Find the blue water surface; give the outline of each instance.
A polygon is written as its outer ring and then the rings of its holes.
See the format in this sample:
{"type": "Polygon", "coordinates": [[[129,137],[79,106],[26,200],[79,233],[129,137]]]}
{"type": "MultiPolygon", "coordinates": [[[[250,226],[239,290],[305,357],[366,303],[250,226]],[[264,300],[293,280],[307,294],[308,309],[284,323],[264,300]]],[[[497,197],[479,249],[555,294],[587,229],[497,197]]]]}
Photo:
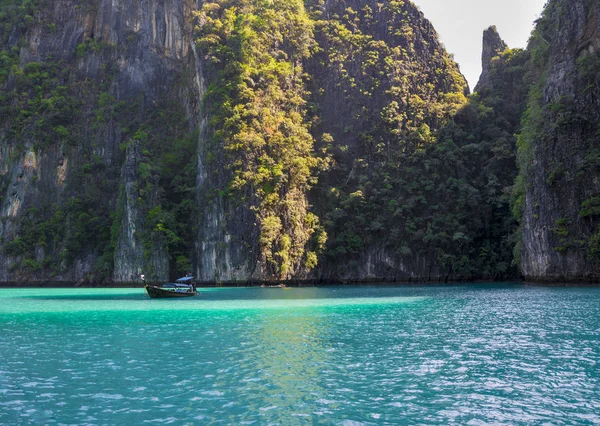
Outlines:
{"type": "Polygon", "coordinates": [[[149,299],[141,289],[0,289],[0,424],[221,424],[290,425],[323,424],[359,425],[378,424],[600,424],[600,289],[526,287],[518,284],[469,286],[397,287],[245,288],[201,289],[201,296],[187,299],[149,299]]]}

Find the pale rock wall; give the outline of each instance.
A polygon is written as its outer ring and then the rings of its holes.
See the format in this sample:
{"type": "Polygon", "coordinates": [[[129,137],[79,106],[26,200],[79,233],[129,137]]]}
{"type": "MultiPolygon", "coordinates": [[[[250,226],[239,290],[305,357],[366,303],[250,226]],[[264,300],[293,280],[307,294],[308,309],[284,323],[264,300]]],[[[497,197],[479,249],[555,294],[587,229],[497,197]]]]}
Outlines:
{"type": "MultiPolygon", "coordinates": [[[[67,0],[42,0],[35,18],[35,23],[26,33],[26,42],[20,53],[20,64],[45,61],[48,57],[63,61],[76,70],[77,78],[82,81],[95,80],[101,83],[102,66],[110,61],[118,65],[116,76],[108,91],[117,101],[143,98],[141,108],[150,108],[162,99],[177,97],[188,114],[190,131],[197,125],[201,93],[183,88],[173,91],[172,82],[184,72],[192,60],[191,51],[193,23],[192,13],[197,7],[197,2],[190,0],[104,0],[93,2],[78,2],[67,0]],[[93,39],[108,48],[79,58],[76,53],[78,46],[93,39]],[[48,27],[52,22],[54,29],[48,27]]],[[[63,188],[68,184],[71,169],[82,162],[78,150],[68,150],[58,145],[53,145],[40,152],[35,151],[36,140],[24,140],[25,154],[18,154],[15,148],[17,144],[4,130],[0,129],[0,177],[9,182],[0,211],[0,238],[7,242],[18,236],[18,219],[28,208],[37,206],[44,200],[60,204],[67,203],[69,197],[63,197],[63,188]]],[[[140,272],[151,270],[151,276],[157,280],[167,280],[169,271],[168,258],[160,245],[144,254],[141,239],[145,212],[138,209],[133,189],[139,152],[134,149],[128,151],[124,158],[118,147],[122,142],[122,130],[112,119],[95,129],[88,123],[82,123],[81,144],[89,146],[109,167],[109,172],[121,176],[121,186],[124,192],[123,215],[125,219],[121,227],[115,259],[114,280],[120,282],[139,281],[140,272]]],[[[82,253],[71,267],[52,277],[52,281],[79,281],[86,277],[100,253],[82,253]]],[[[49,280],[46,275],[33,273],[24,276],[11,272],[11,265],[19,260],[0,253],[0,281],[49,280]]],[[[111,208],[116,208],[120,188],[115,188],[114,192],[106,195],[105,203],[111,208]]],[[[36,249],[36,256],[41,262],[49,249],[36,249]]],[[[9,45],[15,44],[19,39],[9,39],[9,45]]],[[[89,115],[89,106],[83,105],[89,115]]]]}

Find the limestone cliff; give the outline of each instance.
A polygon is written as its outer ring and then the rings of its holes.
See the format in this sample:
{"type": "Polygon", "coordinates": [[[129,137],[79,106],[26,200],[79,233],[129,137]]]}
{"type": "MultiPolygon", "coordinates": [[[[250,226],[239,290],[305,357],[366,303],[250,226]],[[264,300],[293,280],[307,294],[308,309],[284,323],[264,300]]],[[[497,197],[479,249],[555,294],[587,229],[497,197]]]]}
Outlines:
{"type": "MultiPolygon", "coordinates": [[[[203,281],[217,281],[309,278],[324,256],[326,233],[315,212],[327,213],[328,204],[317,199],[309,203],[308,190],[317,182],[317,168],[325,169],[332,159],[325,146],[312,146],[333,136],[337,147],[351,146],[360,157],[374,152],[369,141],[372,136],[410,157],[422,142],[430,143],[438,130],[464,101],[465,80],[442,47],[433,28],[411,2],[347,2],[307,3],[283,1],[265,9],[263,3],[246,3],[139,0],[76,2],[61,0],[12,0],[2,3],[2,119],[0,127],[0,180],[2,192],[0,274],[1,281],[39,280],[135,282],[143,271],[151,280],[162,280],[179,273],[192,271],[203,281]],[[362,117],[356,100],[372,111],[362,117]],[[239,8],[242,12],[235,22],[227,21],[239,8]],[[314,86],[303,70],[315,74],[314,86]],[[264,50],[251,50],[253,42],[264,50]]],[[[378,259],[394,259],[386,247],[372,247],[365,241],[359,267],[348,273],[357,280],[390,276],[380,271],[378,259]]],[[[348,163],[325,178],[346,181],[348,163]]],[[[421,277],[431,267],[429,259],[417,272],[404,268],[407,276],[421,277]]],[[[353,178],[347,191],[353,195],[359,187],[353,178]]]]}
{"type": "Polygon", "coordinates": [[[165,236],[149,227],[148,214],[160,204],[159,177],[152,167],[153,143],[163,143],[191,132],[197,125],[201,95],[192,84],[195,68],[192,52],[192,10],[197,6],[191,1],[118,1],[78,2],[62,0],[41,0],[32,2],[2,2],[2,117],[0,125],[0,177],[2,193],[0,219],[0,238],[3,248],[0,254],[0,281],[37,280],[51,281],[110,280],[130,282],[139,280],[140,271],[153,280],[164,280],[170,275],[165,236]]]}
{"type": "Polygon", "coordinates": [[[522,207],[522,225],[520,253],[521,267],[526,279],[542,281],[597,281],[600,263],[600,237],[598,225],[600,214],[600,164],[599,160],[600,98],[600,5],[597,1],[583,0],[554,0],[549,2],[534,32],[528,49],[532,56],[532,70],[538,78],[531,91],[528,110],[524,118],[524,128],[520,138],[521,182],[517,184],[521,192],[517,207],[522,207]]]}
{"type": "Polygon", "coordinates": [[[423,14],[410,1],[282,0],[272,3],[231,0],[101,0],[90,2],[59,0],[4,0],[0,14],[0,282],[137,282],[141,273],[158,282],[191,271],[203,282],[282,280],[404,280],[507,279],[519,274],[511,259],[514,245],[525,277],[538,280],[597,280],[600,257],[600,145],[599,132],[600,6],[593,0],[550,0],[526,51],[508,49],[493,26],[484,33],[481,80],[471,98],[463,76],[423,14]],[[514,180],[513,215],[508,212],[514,180]]]}

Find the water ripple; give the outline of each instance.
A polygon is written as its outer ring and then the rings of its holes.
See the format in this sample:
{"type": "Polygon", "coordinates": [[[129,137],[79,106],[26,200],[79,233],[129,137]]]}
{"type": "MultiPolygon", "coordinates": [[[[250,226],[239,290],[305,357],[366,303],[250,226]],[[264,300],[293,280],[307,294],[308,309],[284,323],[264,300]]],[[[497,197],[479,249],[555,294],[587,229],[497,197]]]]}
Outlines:
{"type": "Polygon", "coordinates": [[[445,288],[370,287],[318,289],[211,289],[192,301],[161,301],[144,299],[137,290],[0,290],[0,424],[36,423],[119,424],[123,423],[300,424],[378,425],[383,424],[515,424],[600,424],[600,290],[527,288],[520,286],[474,286],[445,288]]]}

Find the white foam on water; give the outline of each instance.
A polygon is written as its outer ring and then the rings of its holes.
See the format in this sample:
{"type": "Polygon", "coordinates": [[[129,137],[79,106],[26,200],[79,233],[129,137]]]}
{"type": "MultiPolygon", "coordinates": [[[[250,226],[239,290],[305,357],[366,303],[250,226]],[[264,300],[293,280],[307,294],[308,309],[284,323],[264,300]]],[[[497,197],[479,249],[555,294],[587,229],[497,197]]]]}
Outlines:
{"type": "Polygon", "coordinates": [[[275,406],[269,406],[267,407],[263,407],[259,408],[259,410],[264,412],[266,411],[270,411],[274,409],[276,409],[279,407],[275,406]]]}
{"type": "Polygon", "coordinates": [[[93,394],[92,398],[110,400],[119,400],[124,398],[124,396],[120,394],[113,394],[99,393],[94,395],[93,394]]]}
{"type": "Polygon", "coordinates": [[[224,394],[224,392],[218,391],[205,391],[201,392],[202,395],[217,396],[223,396],[224,394]]]}

